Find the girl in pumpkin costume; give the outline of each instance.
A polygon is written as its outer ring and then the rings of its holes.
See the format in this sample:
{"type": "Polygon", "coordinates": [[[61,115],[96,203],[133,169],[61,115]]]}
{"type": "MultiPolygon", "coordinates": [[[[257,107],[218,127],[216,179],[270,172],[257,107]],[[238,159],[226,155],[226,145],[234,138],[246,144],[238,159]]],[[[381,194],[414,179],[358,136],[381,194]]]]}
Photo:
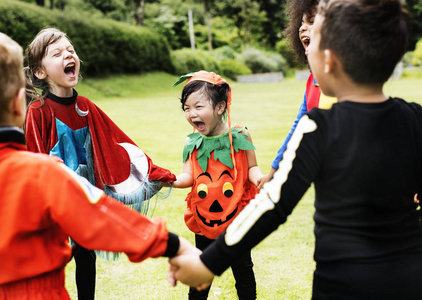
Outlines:
{"type": "MultiPolygon", "coordinates": [[[[189,134],[184,148],[183,155],[184,164],[183,173],[177,176],[177,180],[173,183],[173,187],[180,188],[191,187],[191,192],[186,196],[187,208],[184,215],[186,224],[191,231],[195,233],[195,240],[197,248],[204,250],[219,234],[224,231],[241,210],[245,207],[258,191],[256,186],[258,181],[263,175],[257,164],[253,144],[249,133],[246,129],[239,126],[231,127],[230,115],[231,91],[229,84],[217,74],[210,72],[200,71],[182,76],[175,85],[188,78],[182,93],[181,102],[187,121],[194,127],[194,133],[189,134]],[[223,120],[227,113],[228,123],[223,120]]],[[[256,299],[256,285],[250,251],[245,256],[241,257],[232,267],[239,299],[256,299]]],[[[189,299],[206,299],[210,289],[199,292],[194,288],[190,288],[189,299]]]]}

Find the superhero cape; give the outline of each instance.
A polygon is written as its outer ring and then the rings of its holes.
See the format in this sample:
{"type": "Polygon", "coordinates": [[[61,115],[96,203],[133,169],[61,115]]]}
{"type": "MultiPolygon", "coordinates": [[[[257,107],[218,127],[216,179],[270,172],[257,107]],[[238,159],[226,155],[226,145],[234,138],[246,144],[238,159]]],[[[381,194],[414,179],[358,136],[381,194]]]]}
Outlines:
{"type": "Polygon", "coordinates": [[[317,82],[314,78],[312,73],[311,73],[307,81],[305,99],[306,99],[307,111],[310,111],[312,108],[317,107],[327,109],[331,108],[332,104],[336,102],[337,102],[337,98],[327,96],[322,93],[317,82]]]}
{"type": "Polygon", "coordinates": [[[177,178],[168,170],[155,165],[152,161],[105,113],[87,98],[80,96],[74,91],[73,97],[67,98],[60,98],[50,94],[45,100],[44,105],[40,106],[40,102],[36,102],[31,105],[27,113],[26,126],[27,143],[29,150],[58,156],[72,169],[89,180],[93,184],[102,189],[109,195],[125,204],[132,205],[134,209],[146,214],[149,205],[142,202],[152,197],[161,187],[161,183],[171,183],[177,178]]]}

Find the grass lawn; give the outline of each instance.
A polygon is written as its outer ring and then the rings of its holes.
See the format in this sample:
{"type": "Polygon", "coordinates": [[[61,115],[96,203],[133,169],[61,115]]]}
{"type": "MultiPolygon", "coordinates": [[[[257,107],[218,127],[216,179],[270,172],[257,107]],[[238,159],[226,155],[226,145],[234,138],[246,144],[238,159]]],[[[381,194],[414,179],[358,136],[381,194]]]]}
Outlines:
{"type": "MultiPolygon", "coordinates": [[[[121,76],[104,79],[85,79],[77,88],[79,94],[88,97],[107,113],[123,131],[127,134],[151,157],[155,164],[170,169],[174,174],[182,173],[182,152],[185,136],[193,130],[185,119],[179,100],[182,87],[170,88],[177,77],[163,73],[152,73],[140,76],[121,76]]],[[[314,265],[313,256],[314,239],[313,232],[313,204],[314,190],[310,189],[289,218],[288,222],[253,249],[252,255],[257,283],[258,299],[310,299],[314,265]]],[[[305,82],[297,82],[292,78],[279,83],[240,84],[232,81],[232,122],[247,126],[257,149],[258,163],[264,173],[269,171],[271,162],[295,118],[304,93],[305,82]]],[[[187,287],[181,284],[174,288],[167,283],[167,262],[165,258],[149,259],[140,264],[130,263],[124,254],[117,261],[109,261],[97,256],[97,275],[96,300],[126,299],[187,299],[187,287]]],[[[167,220],[169,230],[183,236],[193,243],[193,235],[184,224],[183,217],[185,206],[184,198],[189,189],[173,190],[167,199],[152,203],[153,217],[162,216],[167,220]]],[[[385,90],[388,95],[401,97],[409,101],[422,103],[421,91],[418,87],[422,86],[422,79],[402,79],[388,83],[385,90]]],[[[230,270],[215,279],[208,299],[237,299],[233,275],[230,270]]],[[[75,265],[73,259],[66,268],[66,285],[72,299],[77,299],[74,277],[75,265]]]]}

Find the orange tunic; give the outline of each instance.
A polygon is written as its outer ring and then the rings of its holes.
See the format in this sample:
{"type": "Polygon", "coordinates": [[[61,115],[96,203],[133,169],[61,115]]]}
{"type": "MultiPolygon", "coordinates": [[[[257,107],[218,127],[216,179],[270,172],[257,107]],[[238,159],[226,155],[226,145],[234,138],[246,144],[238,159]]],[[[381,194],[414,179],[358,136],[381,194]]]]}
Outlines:
{"type": "MultiPolygon", "coordinates": [[[[214,239],[224,231],[231,222],[258,192],[257,187],[248,180],[248,164],[245,150],[238,149],[234,153],[235,165],[237,172],[236,176],[233,169],[216,159],[215,151],[211,152],[210,157],[207,162],[207,166],[205,172],[202,168],[198,160],[198,152],[201,152],[201,147],[198,149],[193,150],[189,157],[194,181],[191,192],[186,196],[187,208],[184,215],[186,226],[193,232],[197,234],[203,235],[210,239],[214,239]]],[[[234,131],[232,130],[234,137],[233,141],[235,149],[238,140],[234,131]]],[[[228,133],[219,138],[228,140],[228,133]]],[[[203,137],[206,140],[211,138],[203,137]]],[[[254,146],[248,142],[252,147],[254,146]]]]}

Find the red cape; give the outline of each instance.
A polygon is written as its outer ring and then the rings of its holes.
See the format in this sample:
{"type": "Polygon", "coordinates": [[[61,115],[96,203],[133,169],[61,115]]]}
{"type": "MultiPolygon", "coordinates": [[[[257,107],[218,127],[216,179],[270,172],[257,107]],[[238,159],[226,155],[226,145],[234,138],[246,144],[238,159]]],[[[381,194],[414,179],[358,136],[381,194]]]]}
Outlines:
{"type": "MultiPolygon", "coordinates": [[[[46,98],[44,105],[40,106],[41,102],[35,102],[29,107],[26,119],[26,134],[28,149],[32,151],[57,155],[58,150],[63,154],[59,155],[67,165],[71,165],[68,153],[69,144],[79,144],[66,138],[67,133],[63,134],[63,128],[72,134],[85,129],[90,134],[92,145],[92,156],[86,148],[87,166],[91,164],[89,157],[92,157],[92,166],[94,171],[95,185],[103,190],[109,186],[113,186],[124,183],[125,187],[130,189],[124,193],[129,194],[135,191],[136,187],[147,179],[151,181],[158,181],[164,183],[169,183],[175,181],[177,177],[168,170],[155,165],[149,157],[98,107],[88,99],[76,94],[73,98],[60,98],[50,95],[54,100],[46,98]],[[137,167],[137,163],[144,164],[137,167]],[[135,154],[138,159],[133,159],[135,154]],[[132,186],[128,184],[130,179],[132,186]]],[[[80,149],[71,149],[80,155],[80,149]]],[[[75,156],[70,156],[70,160],[75,160],[75,156]]],[[[85,147],[85,140],[80,143],[85,147]]]]}

